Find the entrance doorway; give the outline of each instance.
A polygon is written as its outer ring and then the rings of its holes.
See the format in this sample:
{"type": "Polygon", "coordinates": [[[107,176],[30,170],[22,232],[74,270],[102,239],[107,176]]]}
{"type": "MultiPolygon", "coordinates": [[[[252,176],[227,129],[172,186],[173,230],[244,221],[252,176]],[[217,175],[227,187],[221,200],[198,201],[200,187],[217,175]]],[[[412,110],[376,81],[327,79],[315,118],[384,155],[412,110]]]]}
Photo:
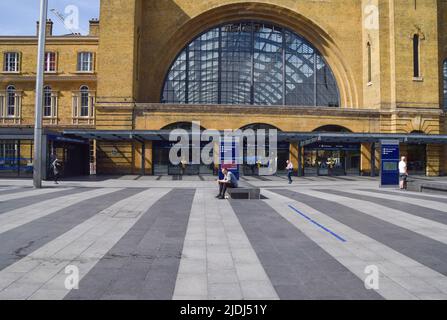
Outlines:
{"type": "Polygon", "coordinates": [[[356,175],[360,174],[360,144],[342,144],[318,143],[306,147],[304,153],[304,175],[311,176],[333,176],[356,175]]]}

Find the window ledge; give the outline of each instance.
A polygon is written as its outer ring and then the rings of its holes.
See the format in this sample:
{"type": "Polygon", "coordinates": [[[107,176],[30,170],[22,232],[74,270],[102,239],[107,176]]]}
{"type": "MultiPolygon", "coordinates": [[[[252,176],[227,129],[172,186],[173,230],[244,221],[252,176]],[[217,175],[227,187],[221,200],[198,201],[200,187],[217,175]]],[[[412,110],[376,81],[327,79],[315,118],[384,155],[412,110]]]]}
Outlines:
{"type": "Polygon", "coordinates": [[[5,74],[12,74],[17,75],[22,73],[19,71],[3,71],[0,73],[5,74]]]}
{"type": "Polygon", "coordinates": [[[413,77],[413,81],[416,82],[423,82],[424,80],[424,78],[422,77],[413,77]]]}
{"type": "Polygon", "coordinates": [[[92,74],[95,74],[95,71],[77,71],[73,73],[76,74],[90,74],[88,75],[92,74]]]}

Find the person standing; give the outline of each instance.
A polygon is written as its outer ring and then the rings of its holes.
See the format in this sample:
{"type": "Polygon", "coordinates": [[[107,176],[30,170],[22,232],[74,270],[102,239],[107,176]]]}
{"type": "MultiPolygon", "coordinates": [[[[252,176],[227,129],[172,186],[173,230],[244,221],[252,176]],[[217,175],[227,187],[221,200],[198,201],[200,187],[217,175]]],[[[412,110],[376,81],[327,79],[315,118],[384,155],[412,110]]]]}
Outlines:
{"type": "Polygon", "coordinates": [[[408,176],[408,172],[407,168],[406,157],[402,156],[404,157],[401,157],[401,161],[399,163],[399,171],[400,183],[399,185],[401,190],[407,189],[406,188],[406,184],[408,176]]]}
{"type": "Polygon", "coordinates": [[[286,167],[289,183],[290,184],[292,184],[293,180],[292,181],[293,169],[293,163],[289,160],[286,161],[287,166],[286,167]]]}
{"type": "Polygon", "coordinates": [[[59,184],[60,175],[62,167],[61,161],[58,159],[56,155],[54,155],[54,159],[51,165],[52,166],[54,179],[55,184],[59,184]]]}
{"type": "Polygon", "coordinates": [[[227,170],[226,168],[222,168],[222,172],[224,176],[224,180],[218,180],[219,188],[219,193],[216,197],[216,198],[221,199],[225,199],[225,194],[227,190],[227,188],[237,188],[238,186],[238,182],[236,177],[232,172],[227,170]]]}

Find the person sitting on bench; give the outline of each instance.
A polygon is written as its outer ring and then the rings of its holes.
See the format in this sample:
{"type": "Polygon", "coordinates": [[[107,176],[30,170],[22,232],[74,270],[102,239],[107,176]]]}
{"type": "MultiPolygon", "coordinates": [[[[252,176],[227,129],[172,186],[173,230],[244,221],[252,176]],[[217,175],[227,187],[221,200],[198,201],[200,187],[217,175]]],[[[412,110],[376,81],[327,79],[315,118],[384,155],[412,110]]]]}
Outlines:
{"type": "Polygon", "coordinates": [[[222,172],[224,176],[224,180],[218,180],[219,188],[219,194],[215,197],[221,199],[225,199],[225,194],[227,190],[227,188],[237,188],[238,184],[236,177],[232,172],[227,170],[226,168],[222,168],[222,172]]]}

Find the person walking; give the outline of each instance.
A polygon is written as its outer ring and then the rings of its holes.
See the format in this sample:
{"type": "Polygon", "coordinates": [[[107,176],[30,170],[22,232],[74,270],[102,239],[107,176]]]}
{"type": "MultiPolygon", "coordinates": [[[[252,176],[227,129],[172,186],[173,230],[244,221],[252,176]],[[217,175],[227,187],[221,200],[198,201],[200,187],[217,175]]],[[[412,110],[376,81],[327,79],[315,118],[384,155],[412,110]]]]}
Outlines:
{"type": "Polygon", "coordinates": [[[289,183],[290,184],[292,184],[293,180],[292,181],[293,169],[293,163],[289,160],[286,161],[287,166],[286,167],[289,183]]]}
{"type": "Polygon", "coordinates": [[[55,184],[59,184],[60,175],[62,167],[62,163],[61,162],[57,157],[58,156],[54,155],[54,159],[51,165],[53,170],[54,182],[55,184]]]}
{"type": "Polygon", "coordinates": [[[402,155],[401,160],[399,163],[399,170],[400,182],[399,187],[400,185],[400,190],[406,190],[407,186],[408,171],[407,168],[406,157],[402,155]]]}
{"type": "Polygon", "coordinates": [[[216,198],[221,199],[225,199],[225,195],[228,188],[237,188],[238,186],[238,182],[236,177],[232,172],[227,170],[226,168],[222,168],[222,172],[224,176],[224,180],[218,180],[219,188],[219,193],[216,197],[216,198]]]}

